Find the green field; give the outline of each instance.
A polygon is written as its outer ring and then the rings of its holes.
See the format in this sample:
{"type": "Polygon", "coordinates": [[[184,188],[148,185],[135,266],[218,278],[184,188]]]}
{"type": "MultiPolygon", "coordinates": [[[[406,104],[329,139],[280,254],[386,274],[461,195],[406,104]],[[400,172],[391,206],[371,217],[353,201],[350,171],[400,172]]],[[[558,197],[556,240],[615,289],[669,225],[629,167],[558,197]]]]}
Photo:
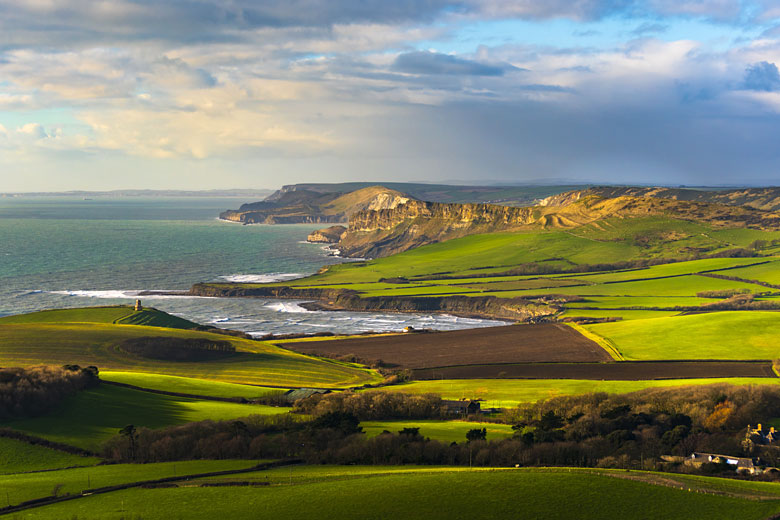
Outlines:
{"type": "MultiPolygon", "coordinates": [[[[79,493],[83,490],[126,483],[183,475],[252,467],[257,462],[244,460],[223,460],[219,461],[205,460],[203,461],[181,461],[174,463],[118,464],[33,473],[19,473],[11,475],[0,476],[0,487],[8,496],[3,496],[3,500],[15,504],[31,499],[51,496],[55,486],[62,485],[58,494],[79,493]]],[[[23,518],[33,518],[39,510],[30,510],[23,518]]]]}
{"type": "Polygon", "coordinates": [[[419,394],[428,393],[440,394],[444,399],[484,399],[482,407],[513,407],[520,403],[533,402],[557,396],[578,395],[595,392],[618,393],[627,393],[647,388],[672,387],[721,383],[736,385],[753,385],[780,384],[780,379],[762,378],[703,378],[701,379],[685,379],[629,381],[576,380],[568,379],[490,379],[417,381],[386,387],[382,390],[419,394]]]}
{"type": "Polygon", "coordinates": [[[229,383],[184,377],[147,373],[142,373],[111,371],[101,371],[100,376],[102,380],[128,384],[142,388],[202,396],[231,398],[233,397],[256,398],[283,393],[284,389],[229,383]]]}
{"type": "Polygon", "coordinates": [[[94,365],[107,370],[158,373],[235,383],[281,386],[349,387],[380,381],[381,377],[376,372],[351,364],[314,358],[291,352],[267,343],[211,333],[169,328],[95,323],[1,323],[0,328],[0,365],[25,366],[44,364],[67,364],[94,365]],[[117,346],[122,340],[148,336],[169,336],[183,338],[203,338],[215,341],[228,341],[236,347],[237,353],[221,359],[199,362],[169,362],[130,355],[119,350],[117,346]]]}
{"type": "Polygon", "coordinates": [[[247,416],[255,414],[272,414],[285,413],[290,409],[265,406],[209,401],[169,396],[106,385],[83,391],[69,398],[54,411],[44,416],[3,422],[0,426],[10,427],[40,437],[94,451],[98,450],[100,443],[117,434],[120,429],[129,424],[141,427],[157,428],[207,419],[220,420],[247,416]]]}
{"type": "Polygon", "coordinates": [[[0,474],[36,471],[82,466],[92,466],[99,463],[100,459],[93,457],[83,457],[9,438],[0,437],[0,474]]]}
{"type": "Polygon", "coordinates": [[[587,325],[587,329],[610,340],[627,360],[723,359],[727,360],[750,359],[762,359],[771,360],[780,358],[780,312],[738,311],[726,311],[706,314],[697,314],[662,318],[640,319],[622,322],[587,325]]]}
{"type": "MultiPolygon", "coordinates": [[[[393,518],[425,519],[464,518],[484,519],[505,518],[533,518],[542,520],[623,518],[640,519],[762,519],[780,511],[780,499],[754,500],[755,491],[738,485],[728,488],[731,496],[694,492],[661,485],[662,480],[652,473],[632,472],[633,481],[616,472],[587,472],[562,469],[478,470],[439,468],[406,468],[400,469],[347,467],[334,469],[323,467],[308,473],[309,468],[280,469],[261,472],[274,485],[263,487],[198,488],[132,489],[77,500],[31,510],[18,518],[40,518],[119,519],[133,514],[149,520],[174,518],[211,519],[216,515],[238,519],[265,519],[336,518],[340,519],[393,518]]],[[[701,481],[695,489],[707,489],[708,481],[701,481]]],[[[246,476],[238,475],[229,480],[245,480],[246,476]]]]}
{"type": "Polygon", "coordinates": [[[152,308],[147,308],[137,312],[130,306],[109,306],[107,307],[94,307],[50,310],[27,314],[7,316],[0,319],[0,324],[22,323],[110,323],[132,325],[141,325],[170,328],[191,329],[197,327],[197,324],[152,308]]]}
{"type": "Polygon", "coordinates": [[[488,440],[496,440],[513,436],[511,425],[504,424],[472,422],[466,421],[418,420],[414,421],[365,421],[360,423],[368,437],[376,436],[386,430],[392,433],[397,433],[404,428],[420,428],[419,432],[422,436],[446,442],[464,442],[468,431],[475,428],[486,428],[488,440]]]}

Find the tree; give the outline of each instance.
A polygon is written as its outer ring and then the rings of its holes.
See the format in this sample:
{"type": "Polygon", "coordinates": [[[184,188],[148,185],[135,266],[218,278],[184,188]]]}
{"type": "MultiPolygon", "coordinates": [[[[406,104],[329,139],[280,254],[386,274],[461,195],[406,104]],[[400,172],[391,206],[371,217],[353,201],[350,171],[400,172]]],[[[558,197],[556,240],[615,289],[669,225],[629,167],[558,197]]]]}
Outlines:
{"type": "Polygon", "coordinates": [[[466,438],[468,442],[480,440],[486,440],[486,428],[478,429],[470,429],[466,434],[466,438]]]}
{"type": "Polygon", "coordinates": [[[119,430],[119,434],[125,436],[129,439],[130,445],[130,455],[131,461],[135,459],[136,442],[137,434],[137,430],[135,426],[130,424],[119,430]]]}

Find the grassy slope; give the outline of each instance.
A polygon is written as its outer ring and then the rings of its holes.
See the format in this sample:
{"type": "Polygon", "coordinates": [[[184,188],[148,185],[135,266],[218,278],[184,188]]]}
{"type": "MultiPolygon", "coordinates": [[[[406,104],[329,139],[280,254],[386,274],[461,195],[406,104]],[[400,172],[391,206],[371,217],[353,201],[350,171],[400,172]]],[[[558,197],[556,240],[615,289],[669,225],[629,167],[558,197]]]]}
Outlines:
{"type": "Polygon", "coordinates": [[[426,393],[436,393],[447,399],[480,398],[485,400],[483,407],[510,407],[522,402],[533,402],[551,397],[569,395],[579,395],[593,392],[626,393],[647,388],[723,383],[735,385],[752,384],[758,385],[769,384],[780,384],[780,379],[754,378],[722,378],[706,379],[697,379],[656,380],[638,381],[564,380],[550,379],[525,380],[515,379],[496,379],[420,381],[385,387],[384,390],[419,394],[426,393]]]}
{"type": "Polygon", "coordinates": [[[92,466],[99,463],[100,459],[93,457],[84,457],[67,453],[41,446],[33,445],[19,440],[7,438],[0,438],[0,474],[5,474],[22,472],[37,471],[78,466],[92,466]]]}
{"type": "Polygon", "coordinates": [[[642,319],[623,322],[588,325],[586,329],[611,340],[628,360],[715,359],[775,359],[780,357],[780,346],[777,341],[780,328],[780,312],[760,312],[728,311],[707,314],[699,314],[661,318],[642,319]]]}
{"type": "Polygon", "coordinates": [[[184,329],[193,329],[199,325],[189,321],[152,308],[146,308],[137,312],[128,306],[107,306],[105,307],[95,307],[48,310],[28,314],[7,316],[0,319],[0,325],[4,324],[21,323],[29,324],[36,323],[103,323],[108,324],[112,323],[132,325],[142,325],[160,327],[184,329]]]}
{"type": "Polygon", "coordinates": [[[112,371],[102,371],[99,377],[103,380],[128,384],[142,388],[203,396],[230,398],[234,397],[255,398],[277,394],[284,391],[283,389],[219,382],[185,377],[162,375],[158,374],[112,371]]]}
{"type": "MultiPolygon", "coordinates": [[[[706,519],[710,520],[739,518],[756,519],[764,518],[780,510],[778,500],[763,502],[731,497],[696,493],[597,473],[561,470],[478,470],[419,468],[382,472],[383,468],[375,468],[370,472],[361,472],[361,467],[348,467],[325,475],[327,468],[316,468],[322,478],[309,478],[292,485],[282,485],[290,470],[263,471],[280,484],[268,487],[136,489],[91,497],[35,510],[35,518],[120,518],[128,512],[149,519],[183,516],[190,518],[212,518],[217,514],[226,518],[272,518],[276,520],[307,518],[338,518],[343,520],[373,518],[399,518],[420,519],[461,518],[486,519],[523,517],[543,520],[570,519],[574,510],[579,519],[626,518],[706,519]]],[[[305,474],[308,468],[295,468],[290,474],[305,474]]],[[[641,477],[650,479],[654,476],[636,472],[641,477]]]]}
{"type": "MultiPolygon", "coordinates": [[[[250,467],[256,462],[244,460],[207,461],[181,461],[174,463],[128,464],[107,465],[101,466],[37,473],[0,476],[0,488],[9,494],[2,499],[14,504],[32,499],[50,496],[54,487],[61,484],[60,494],[71,493],[78,493],[83,490],[125,483],[169,477],[178,475],[246,468],[250,467]]],[[[21,514],[21,518],[36,518],[39,510],[35,509],[21,514]]]]}
{"type": "Polygon", "coordinates": [[[100,443],[117,434],[118,430],[129,424],[154,428],[208,419],[218,420],[249,416],[255,414],[268,414],[287,413],[287,408],[208,401],[168,396],[106,385],[83,391],[70,398],[53,412],[41,417],[15,420],[1,424],[37,436],[91,450],[97,450],[100,443]]]}
{"type": "Polygon", "coordinates": [[[358,385],[382,379],[376,373],[353,365],[303,356],[266,343],[203,332],[155,327],[93,323],[13,323],[0,325],[0,364],[22,366],[41,364],[68,364],[95,365],[102,369],[169,374],[236,383],[281,386],[303,386],[338,387],[358,385]],[[118,350],[115,346],[124,339],[145,336],[167,336],[204,338],[220,341],[230,341],[239,352],[223,359],[205,362],[169,362],[128,355],[118,350]]]}
{"type": "Polygon", "coordinates": [[[367,421],[360,423],[367,436],[372,437],[380,434],[385,430],[396,433],[404,428],[420,428],[420,435],[445,442],[464,442],[468,431],[475,428],[485,428],[487,432],[487,440],[494,440],[511,437],[514,432],[509,424],[484,423],[461,421],[415,420],[411,421],[367,421]]]}

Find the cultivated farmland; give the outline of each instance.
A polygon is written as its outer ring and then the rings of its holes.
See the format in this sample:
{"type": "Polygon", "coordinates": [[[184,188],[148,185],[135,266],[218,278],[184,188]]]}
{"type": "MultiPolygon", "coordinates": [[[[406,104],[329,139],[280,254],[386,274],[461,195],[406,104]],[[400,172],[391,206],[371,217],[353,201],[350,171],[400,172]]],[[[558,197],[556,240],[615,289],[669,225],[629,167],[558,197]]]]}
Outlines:
{"type": "Polygon", "coordinates": [[[609,354],[595,342],[583,336],[569,326],[560,324],[540,324],[507,326],[433,333],[413,333],[341,340],[284,343],[285,347],[301,352],[337,357],[352,354],[364,360],[381,360],[387,365],[408,368],[425,368],[442,366],[493,363],[611,361],[609,354]]]}

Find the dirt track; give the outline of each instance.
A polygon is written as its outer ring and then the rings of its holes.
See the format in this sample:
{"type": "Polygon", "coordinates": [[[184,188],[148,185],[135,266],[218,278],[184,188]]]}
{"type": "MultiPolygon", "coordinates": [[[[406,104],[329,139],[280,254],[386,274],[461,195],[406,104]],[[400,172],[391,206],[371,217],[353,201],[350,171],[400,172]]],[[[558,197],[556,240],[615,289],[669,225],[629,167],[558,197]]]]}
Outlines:
{"type": "Polygon", "coordinates": [[[286,343],[281,346],[303,353],[335,357],[351,354],[368,361],[382,360],[386,365],[409,368],[426,368],[443,366],[500,363],[565,362],[596,362],[611,361],[611,357],[599,345],[583,336],[570,327],[562,324],[527,324],[431,333],[410,333],[397,335],[326,341],[286,343]]]}
{"type": "Polygon", "coordinates": [[[452,366],[414,370],[414,377],[419,380],[444,379],[491,379],[498,378],[531,379],[580,379],[613,380],[638,380],[737,377],[757,377],[776,378],[770,362],[708,361],[675,361],[671,362],[629,362],[607,363],[541,363],[452,366]]]}

